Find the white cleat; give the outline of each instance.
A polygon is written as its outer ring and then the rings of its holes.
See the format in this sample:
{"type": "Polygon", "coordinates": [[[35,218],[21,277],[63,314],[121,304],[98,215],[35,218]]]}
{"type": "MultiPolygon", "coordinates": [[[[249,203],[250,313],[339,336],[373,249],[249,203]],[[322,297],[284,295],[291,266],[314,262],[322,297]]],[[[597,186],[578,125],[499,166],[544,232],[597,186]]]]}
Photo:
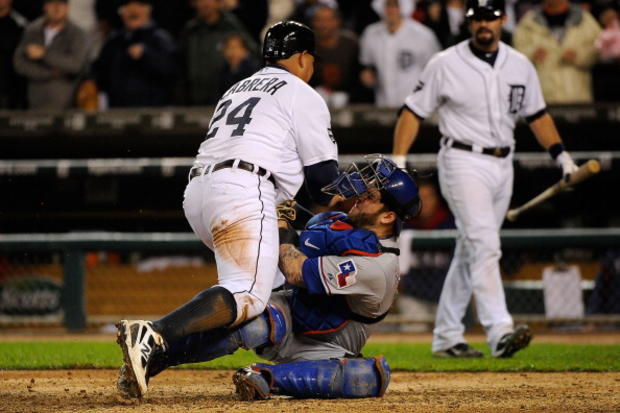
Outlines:
{"type": "Polygon", "coordinates": [[[120,346],[122,350],[125,365],[124,378],[131,386],[135,397],[142,398],[146,393],[148,389],[148,368],[151,357],[154,352],[160,350],[165,350],[165,344],[162,336],[154,330],[151,322],[142,320],[121,320],[116,326],[118,330],[117,335],[117,342],[120,346]]]}

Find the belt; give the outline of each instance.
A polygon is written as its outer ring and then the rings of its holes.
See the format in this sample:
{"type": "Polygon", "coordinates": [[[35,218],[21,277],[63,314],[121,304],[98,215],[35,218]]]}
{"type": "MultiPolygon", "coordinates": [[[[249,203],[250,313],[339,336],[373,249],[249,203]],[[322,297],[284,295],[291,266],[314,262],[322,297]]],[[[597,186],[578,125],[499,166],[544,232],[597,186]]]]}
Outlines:
{"type": "Polygon", "coordinates": [[[260,176],[266,177],[275,187],[276,183],[272,174],[263,168],[246,161],[230,159],[216,164],[212,166],[195,166],[191,168],[189,176],[189,181],[195,177],[200,176],[206,173],[211,173],[222,169],[235,167],[235,163],[237,162],[236,168],[255,173],[260,176]]]}
{"type": "Polygon", "coordinates": [[[507,146],[505,147],[488,147],[484,148],[480,147],[475,147],[471,145],[455,140],[451,138],[443,137],[442,141],[445,146],[468,151],[478,153],[489,155],[500,158],[505,158],[510,154],[511,148],[507,146]]]}

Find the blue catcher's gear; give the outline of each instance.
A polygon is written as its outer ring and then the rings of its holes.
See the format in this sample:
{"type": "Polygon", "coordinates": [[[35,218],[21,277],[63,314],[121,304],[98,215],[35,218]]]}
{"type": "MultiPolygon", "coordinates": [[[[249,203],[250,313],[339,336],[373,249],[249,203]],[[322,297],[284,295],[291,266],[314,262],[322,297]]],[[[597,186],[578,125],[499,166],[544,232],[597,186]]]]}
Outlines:
{"type": "Polygon", "coordinates": [[[263,346],[280,344],[286,333],[286,323],[283,312],[276,306],[268,304],[264,312],[253,320],[235,329],[224,328],[191,334],[169,345],[165,352],[155,353],[148,372],[150,378],[169,367],[181,364],[209,361],[233,353],[240,348],[249,349],[255,349],[263,346]]]}
{"type": "Polygon", "coordinates": [[[245,400],[264,399],[268,398],[270,394],[291,396],[301,398],[350,398],[383,397],[390,380],[390,369],[383,355],[372,358],[349,358],[327,360],[305,361],[272,365],[261,363],[255,363],[249,368],[245,368],[238,371],[233,378],[239,395],[245,400]]]}
{"type": "Polygon", "coordinates": [[[339,255],[337,256],[352,255],[377,256],[381,254],[381,245],[375,233],[365,229],[354,228],[349,221],[347,213],[337,212],[326,212],[318,214],[309,220],[304,231],[300,234],[299,243],[299,247],[302,253],[310,258],[328,255],[339,255]]]}
{"type": "Polygon", "coordinates": [[[397,167],[395,163],[381,155],[365,155],[364,162],[354,163],[333,182],[322,189],[325,193],[349,198],[362,195],[370,189],[375,188],[381,192],[381,201],[403,221],[408,221],[415,217],[419,214],[422,205],[415,180],[405,171],[397,167]]]}

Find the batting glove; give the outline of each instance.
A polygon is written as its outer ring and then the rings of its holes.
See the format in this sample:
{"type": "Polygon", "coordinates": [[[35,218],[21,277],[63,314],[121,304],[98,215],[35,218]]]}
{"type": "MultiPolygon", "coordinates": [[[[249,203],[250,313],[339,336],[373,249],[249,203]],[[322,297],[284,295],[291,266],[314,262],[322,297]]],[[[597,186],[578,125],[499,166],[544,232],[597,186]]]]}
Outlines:
{"type": "Polygon", "coordinates": [[[557,156],[555,160],[558,165],[562,168],[562,174],[565,181],[569,180],[570,175],[578,170],[578,166],[575,163],[570,155],[567,151],[563,151],[557,156]]]}

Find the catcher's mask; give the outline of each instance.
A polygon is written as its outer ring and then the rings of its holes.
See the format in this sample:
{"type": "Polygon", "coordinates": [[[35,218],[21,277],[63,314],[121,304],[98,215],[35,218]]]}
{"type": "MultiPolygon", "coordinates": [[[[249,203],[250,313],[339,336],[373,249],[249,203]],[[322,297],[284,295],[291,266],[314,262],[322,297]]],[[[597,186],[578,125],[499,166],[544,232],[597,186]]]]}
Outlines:
{"type": "Polygon", "coordinates": [[[337,195],[347,198],[360,196],[370,189],[375,188],[381,192],[381,201],[403,221],[408,221],[417,216],[421,210],[422,204],[419,194],[417,184],[408,172],[398,168],[394,162],[385,158],[380,154],[364,155],[364,161],[353,163],[330,184],[322,188],[323,192],[330,195],[337,195]]]}

